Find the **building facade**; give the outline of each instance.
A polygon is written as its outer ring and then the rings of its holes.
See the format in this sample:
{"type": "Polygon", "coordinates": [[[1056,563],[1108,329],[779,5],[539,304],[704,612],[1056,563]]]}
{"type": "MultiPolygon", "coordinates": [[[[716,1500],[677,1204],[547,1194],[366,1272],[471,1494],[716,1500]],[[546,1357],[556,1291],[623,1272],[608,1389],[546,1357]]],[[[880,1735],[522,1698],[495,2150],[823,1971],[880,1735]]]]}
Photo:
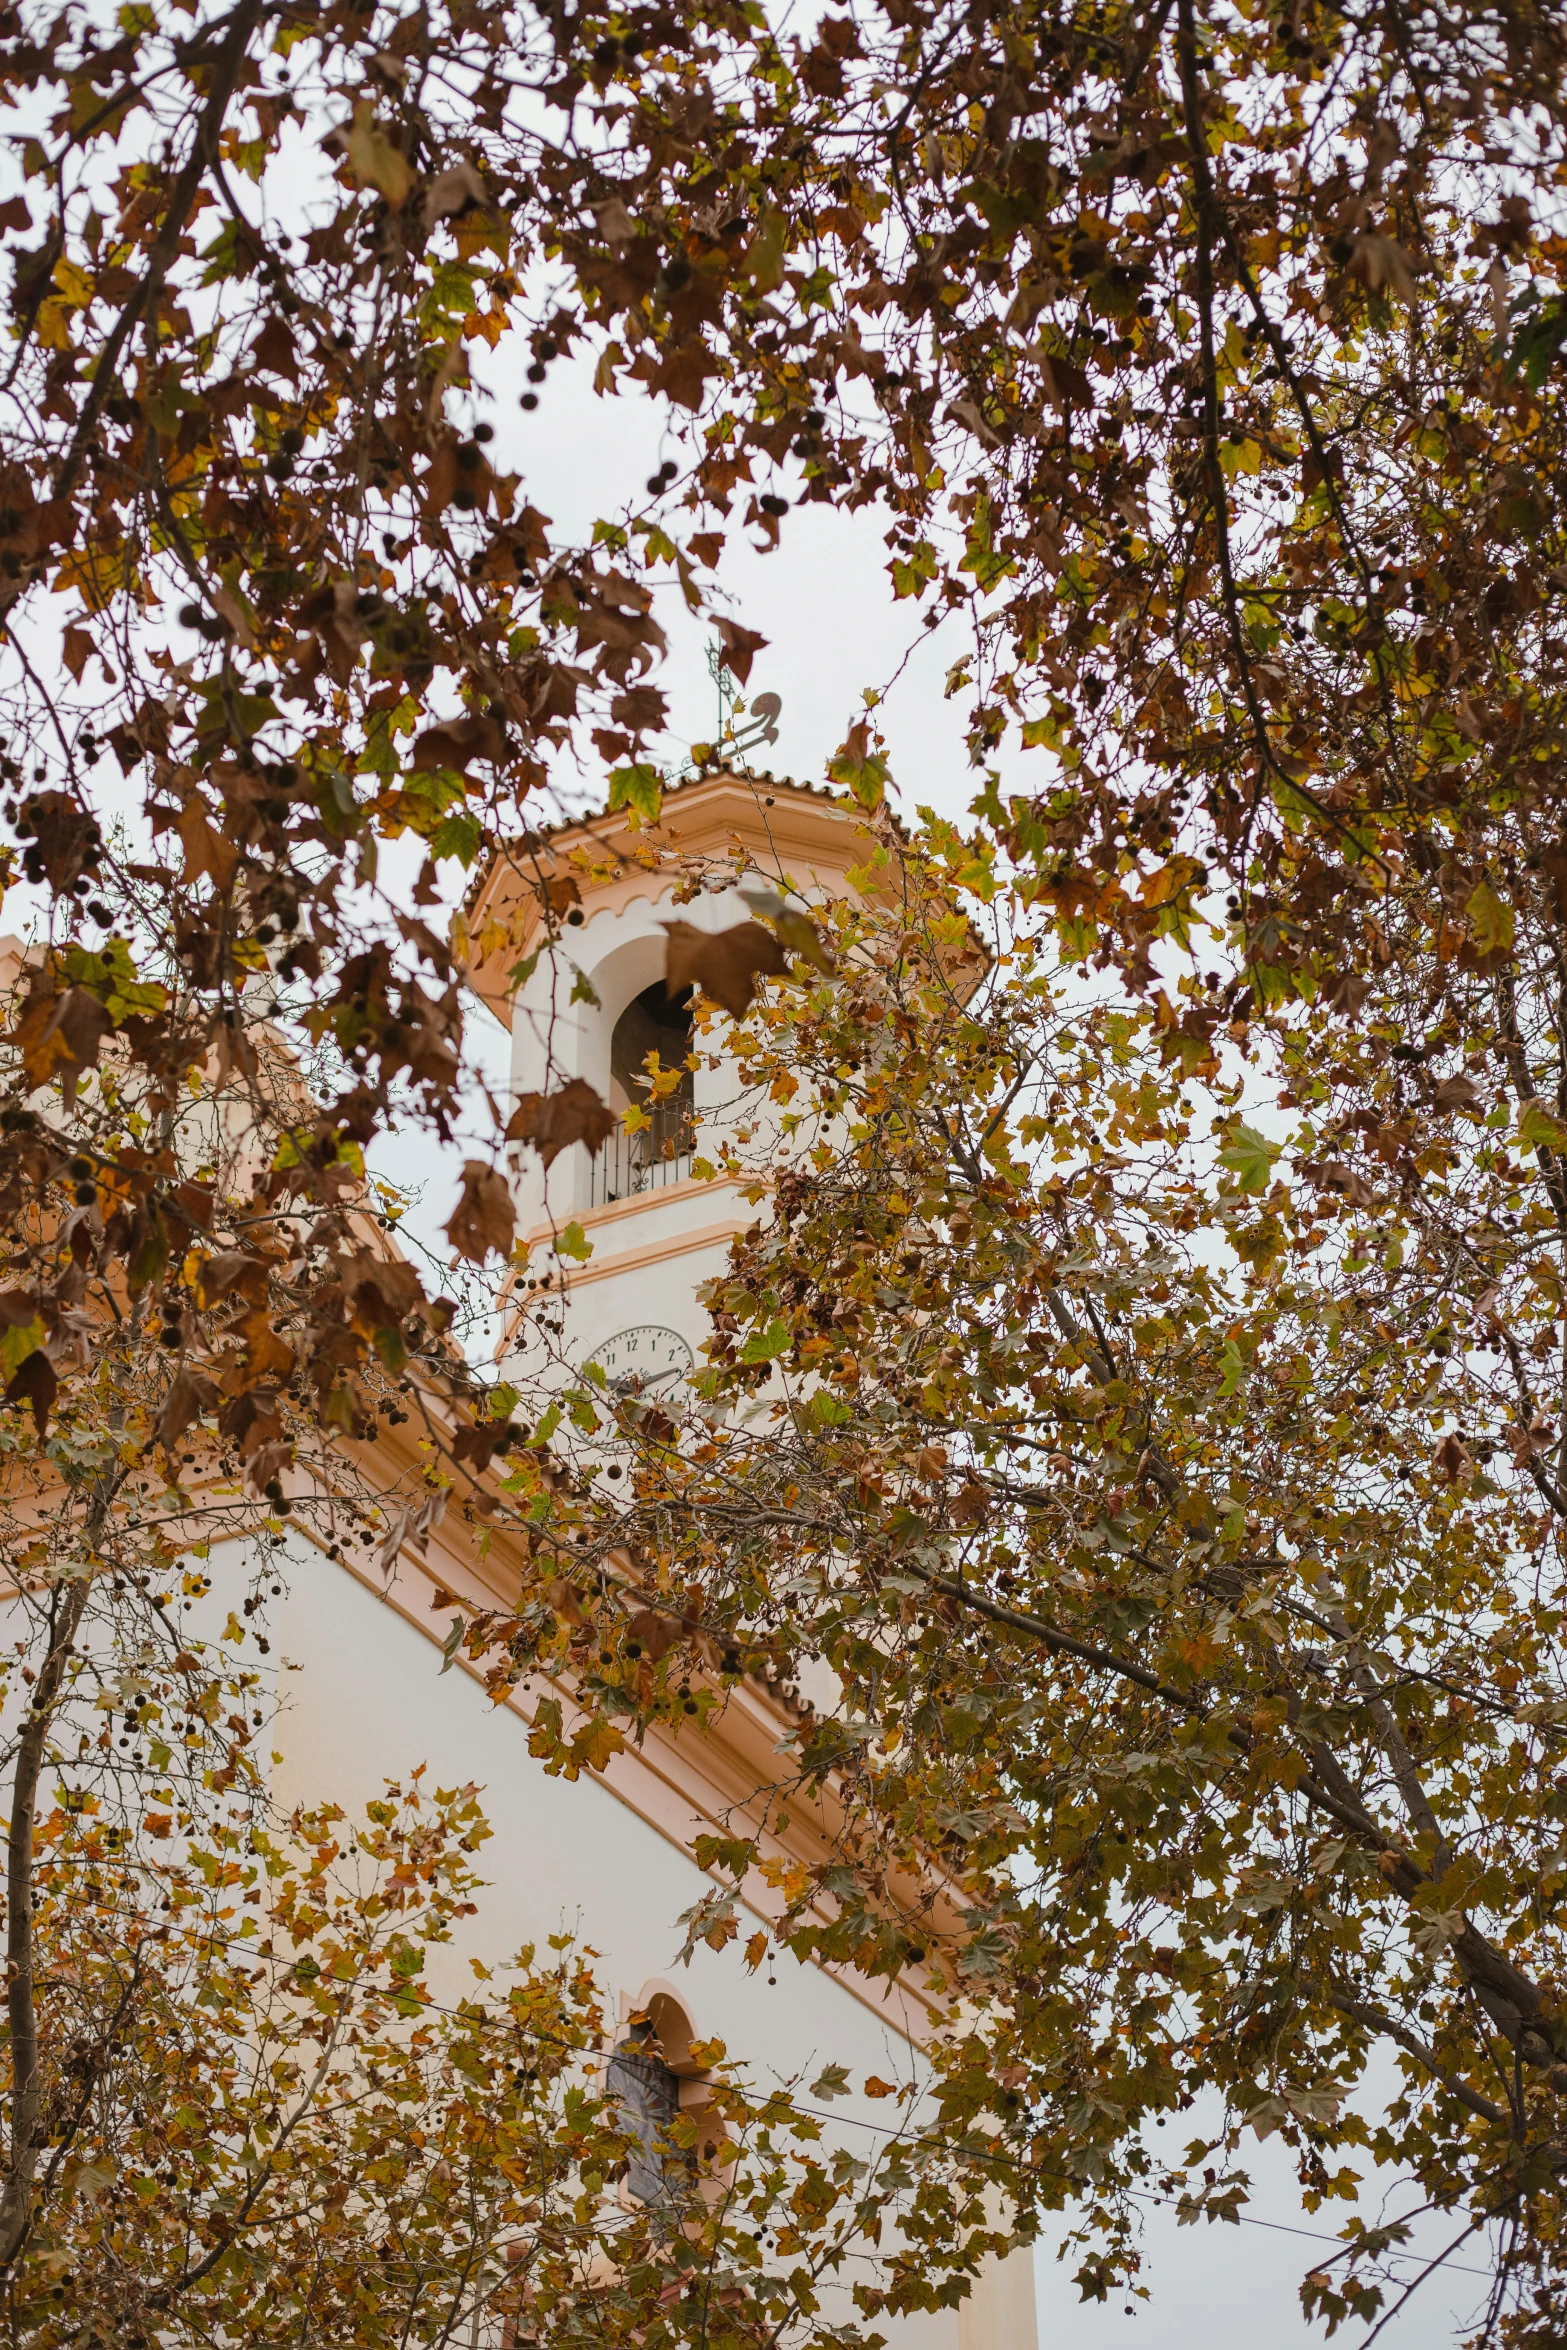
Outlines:
{"type": "MultiPolygon", "coordinates": [[[[793,1719],[790,1694],[744,1683],[711,1727],[676,1737],[659,1730],[574,1783],[548,1775],[527,1748],[531,1714],[547,1693],[572,1717],[569,1685],[522,1684],[493,1706],[462,1659],[440,1670],[450,1606],[506,1605],[521,1568],[501,1530],[483,1553],[454,1514],[384,1580],[374,1554],[326,1560],[300,1531],[290,1535],[295,1567],[274,1605],[276,1795],[286,1805],[330,1799],[354,1807],[420,1763],[441,1786],[479,1781],[493,1833],[479,1864],[490,1886],[453,1968],[567,1931],[589,1945],[620,2020],[617,2087],[652,2115],[691,2094],[684,2051],[693,2039],[720,2039],[757,2089],[843,2063],[855,2081],[916,2076],[929,2015],[915,1984],[877,1985],[790,1959],[749,1974],[736,1943],[677,1968],[678,1918],[711,1888],[691,1855],[695,1837],[735,1818],[776,1775],[776,1743],[793,1719]],[[634,2018],[652,2016],[652,2062],[641,2061],[634,2018]]],[[[668,796],[657,828],[610,817],[526,843],[487,874],[470,910],[473,985],[512,1037],[512,1083],[517,1094],[584,1077],[618,1110],[633,1104],[649,1050],[671,1069],[689,1050],[689,1012],[663,990],[666,919],[720,931],[748,915],[734,882],[789,879],[809,896],[843,889],[869,847],[852,806],[771,780],[705,774],[668,796]],[[542,904],[570,905],[559,951],[543,950],[542,904]]],[[[683,1378],[707,1333],[697,1288],[723,1266],[731,1237],[760,1212],[734,1184],[695,1173],[698,1140],[733,1094],[733,1071],[707,1054],[639,1135],[619,1131],[595,1158],[575,1145],[544,1172],[530,1149],[515,1167],[520,1233],[530,1241],[529,1278],[552,1283],[559,1351],[645,1386],[683,1378]],[[572,1224],[592,1254],[556,1254],[552,1244],[572,1224]]],[[[1035,2350],[1032,2259],[1022,2252],[985,2274],[962,2311],[902,2320],[894,2334],[908,2350],[1035,2350]]],[[[833,2105],[833,2130],[867,2145],[886,2131],[888,2106],[849,2097],[833,2105]]],[[[834,1824],[790,1803],[789,1850],[810,1860],[824,1853],[834,1824]]],[[[388,1476],[403,1467],[393,1429],[377,1438],[388,1476]]],[[[745,1892],[762,1920],[772,1899],[759,1881],[745,1892]]]]}

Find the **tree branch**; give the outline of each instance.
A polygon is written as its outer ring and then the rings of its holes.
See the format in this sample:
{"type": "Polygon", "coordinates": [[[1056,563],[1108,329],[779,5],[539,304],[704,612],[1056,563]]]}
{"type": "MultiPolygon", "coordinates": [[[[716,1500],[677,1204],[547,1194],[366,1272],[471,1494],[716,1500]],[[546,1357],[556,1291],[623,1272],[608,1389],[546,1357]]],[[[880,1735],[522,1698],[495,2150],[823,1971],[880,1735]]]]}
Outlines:
{"type": "Polygon", "coordinates": [[[47,1649],[18,1747],[7,1841],[7,2006],[10,2029],[12,2074],[10,2153],[4,2194],[0,2199],[0,2277],[7,2273],[27,2239],[32,2220],[43,2087],[38,2045],[33,1877],[37,1794],[46,1756],[50,1725],[86,1605],[90,1579],[85,1572],[57,1588],[47,1649]]]}

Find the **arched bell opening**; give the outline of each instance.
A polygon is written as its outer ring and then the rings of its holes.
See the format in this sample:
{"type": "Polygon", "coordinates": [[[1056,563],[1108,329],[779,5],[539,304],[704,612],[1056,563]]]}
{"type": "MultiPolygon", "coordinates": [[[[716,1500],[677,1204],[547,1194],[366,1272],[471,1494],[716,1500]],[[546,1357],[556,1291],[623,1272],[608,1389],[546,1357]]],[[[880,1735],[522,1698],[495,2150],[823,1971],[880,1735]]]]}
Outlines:
{"type": "Polygon", "coordinates": [[[693,1035],[690,987],[672,997],[661,979],[644,988],[627,1003],[614,1024],[610,1045],[609,1107],[624,1121],[593,1159],[593,1207],[678,1181],[689,1173],[694,1131],[694,1074],[688,1064],[693,1035]],[[673,1088],[660,1082],[671,1072],[678,1072],[673,1088]]]}

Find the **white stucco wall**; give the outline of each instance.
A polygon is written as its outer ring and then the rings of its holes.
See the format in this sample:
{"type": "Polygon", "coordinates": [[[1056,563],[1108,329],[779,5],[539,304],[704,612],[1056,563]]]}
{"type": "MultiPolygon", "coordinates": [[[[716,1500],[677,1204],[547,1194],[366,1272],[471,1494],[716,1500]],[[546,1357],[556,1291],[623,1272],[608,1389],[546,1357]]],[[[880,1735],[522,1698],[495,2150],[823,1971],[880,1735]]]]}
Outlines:
{"type": "MultiPolygon", "coordinates": [[[[746,1972],[736,1943],[719,1954],[700,1947],[688,1971],[673,1963],[683,1936],[676,1917],[710,1887],[692,1860],[594,1779],[551,1779],[526,1747],[526,1725],[514,1711],[492,1708],[478,1684],[458,1669],[442,1676],[436,1645],[358,1579],[294,1537],[269,1626],[277,1699],[272,1721],[256,1747],[282,1757],[270,1767],[273,1793],[284,1809],[331,1799],[353,1812],[422,1762],[432,1785],[479,1783],[493,1835],[475,1859],[488,1890],[431,1972],[438,1992],[472,1990],[469,1954],[495,1966],[525,1943],[566,1931],[591,1947],[608,2014],[618,2017],[654,1977],[671,1985],[699,2036],[720,2038],[758,2091],[785,2079],[808,2083],[825,2062],[843,2063],[855,2078],[909,2079],[918,2062],[901,2034],[820,1968],[781,1958],[775,1986],[746,1972]]],[[[898,2350],[1034,2350],[1031,2264],[1025,2254],[984,2280],[967,2310],[901,2320],[889,2333],[898,2350]]],[[[192,1631],[216,1625],[250,1578],[249,1546],[236,1543],[213,1551],[213,1588],[191,1621],[192,1631]]],[[[889,2106],[850,2096],[833,2103],[828,2131],[863,2157],[887,2130],[889,2106]]]]}

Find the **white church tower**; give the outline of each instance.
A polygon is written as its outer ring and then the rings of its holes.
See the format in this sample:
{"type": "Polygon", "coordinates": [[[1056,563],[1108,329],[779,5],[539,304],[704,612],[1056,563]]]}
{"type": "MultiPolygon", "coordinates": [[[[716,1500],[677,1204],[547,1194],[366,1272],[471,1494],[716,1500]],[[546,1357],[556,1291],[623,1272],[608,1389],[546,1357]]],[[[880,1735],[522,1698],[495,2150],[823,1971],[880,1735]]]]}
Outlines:
{"type": "MultiPolygon", "coordinates": [[[[530,838],[492,868],[471,910],[472,985],[511,1029],[513,1096],[584,1078],[618,1115],[649,1100],[641,1074],[650,1050],[663,1068],[682,1067],[692,1048],[691,1011],[664,988],[668,920],[719,933],[751,917],[738,887],[724,885],[724,868],[749,887],[789,885],[811,899],[841,893],[870,850],[859,808],[828,793],[722,771],[702,774],[667,795],[658,825],[639,829],[624,815],[601,817],[530,838]],[[554,953],[540,953],[545,892],[568,907],[563,941],[554,953]],[[705,885],[687,901],[680,886],[700,872],[705,885]],[[528,974],[514,992],[511,974],[520,967],[528,974]]],[[[546,1173],[530,1147],[515,1156],[520,1234],[535,1253],[533,1280],[548,1272],[567,1297],[565,1343],[573,1361],[595,1360],[616,1378],[675,1379],[691,1369],[707,1327],[696,1289],[723,1264],[731,1237],[759,1214],[735,1183],[692,1173],[736,1091],[733,1065],[704,1050],[699,1067],[651,1108],[652,1127],[617,1131],[595,1155],[575,1144],[546,1173]],[[590,1259],[553,1261],[550,1244],[572,1223],[592,1242],[590,1259]]]]}
{"type": "MultiPolygon", "coordinates": [[[[497,1525],[486,1539],[454,1509],[383,1579],[373,1552],[352,1544],[326,1557],[296,1518],[288,1545],[294,1561],[273,1622],[278,1685],[273,1791],[284,1807],[330,1798],[353,1810],[421,1763],[439,1786],[477,1782],[493,1833],[479,1860],[487,1888],[456,1965],[464,1980],[466,1951],[491,1961],[565,1930],[589,1945],[619,2027],[621,2069],[639,2058],[627,2021],[650,2013],[657,2033],[653,2100],[696,2105],[704,2092],[690,2047],[717,2038],[757,2089],[841,2062],[854,2078],[910,2079],[930,2017],[913,1982],[889,1986],[791,1958],[749,1974],[736,1943],[677,1968],[678,1917],[712,1888],[692,1856],[697,1836],[745,1818],[748,1799],[776,1777],[778,1740],[794,1718],[784,1695],[745,1681],[710,1725],[677,1736],[661,1725],[572,1784],[529,1753],[529,1729],[541,1698],[558,1702],[568,1735],[576,1713],[570,1680],[521,1682],[493,1704],[460,1654],[443,1673],[440,1652],[454,1602],[466,1611],[511,1605],[526,1562],[511,1533],[497,1525]]],[[[659,824],[640,831],[624,816],[596,818],[521,844],[485,875],[470,910],[473,986],[512,1036],[514,1089],[539,1091],[577,1075],[622,1109],[651,1048],[671,1067],[688,1051],[689,1015],[664,992],[665,918],[721,931],[748,913],[723,876],[682,903],[683,886],[715,860],[817,896],[842,890],[871,847],[853,805],[787,784],[715,772],[668,793],[659,824]],[[562,946],[550,953],[541,914],[546,898],[568,911],[562,946]]],[[[518,1170],[519,1228],[563,1302],[561,1343],[577,1363],[594,1357],[614,1376],[680,1379],[694,1362],[708,1326],[695,1292],[724,1262],[731,1236],[761,1213],[731,1184],[694,1175],[692,1136],[727,1096],[731,1080],[704,1060],[692,1083],[673,1092],[649,1134],[617,1133],[594,1160],[575,1145],[542,1176],[532,1150],[518,1170]],[[551,1243],[573,1223],[592,1254],[550,1254],[551,1243]]],[[[1022,2251],[983,2274],[962,2310],[902,2319],[889,2329],[897,2350],[1036,2350],[1032,2257],[1022,2251]]],[[[361,1455],[383,1489],[419,1485],[418,1425],[384,1427],[361,1455]]],[[[831,1852],[830,1794],[820,1817],[789,1805],[788,1854],[815,1864],[831,1852]]],[[[887,2107],[850,2096],[834,2102],[833,2129],[869,2147],[887,2131],[887,2107]]],[[[774,1896],[759,1882],[744,1889],[755,1923],[770,1922],[774,1896]]]]}

